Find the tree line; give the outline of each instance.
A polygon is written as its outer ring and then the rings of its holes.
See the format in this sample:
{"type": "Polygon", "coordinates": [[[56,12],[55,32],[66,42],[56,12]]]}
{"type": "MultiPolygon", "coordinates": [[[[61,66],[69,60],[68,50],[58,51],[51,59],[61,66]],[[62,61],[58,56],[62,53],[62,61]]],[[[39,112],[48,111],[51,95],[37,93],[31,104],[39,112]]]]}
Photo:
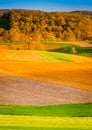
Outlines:
{"type": "Polygon", "coordinates": [[[48,12],[33,10],[8,10],[10,11],[3,12],[3,13],[0,17],[1,22],[0,23],[0,42],[21,42],[42,41],[67,41],[86,40],[92,40],[92,15],[83,15],[82,13],[72,12],[48,12]],[[4,26],[2,28],[1,24],[2,21],[7,21],[3,23],[6,25],[4,26]],[[6,26],[7,23],[8,27],[6,26]]]}

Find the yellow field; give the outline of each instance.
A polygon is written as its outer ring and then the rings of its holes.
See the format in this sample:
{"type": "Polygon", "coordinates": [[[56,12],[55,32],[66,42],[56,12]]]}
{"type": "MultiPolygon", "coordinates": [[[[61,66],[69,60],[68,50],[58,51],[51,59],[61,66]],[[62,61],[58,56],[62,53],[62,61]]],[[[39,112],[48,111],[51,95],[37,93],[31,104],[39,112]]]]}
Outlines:
{"type": "MultiPolygon", "coordinates": [[[[46,56],[41,55],[41,52],[39,55],[39,51],[24,50],[0,50],[0,62],[22,62],[20,61],[25,62],[23,61],[30,62],[50,62],[50,59],[49,61],[47,57],[46,59],[46,56]]],[[[87,62],[92,63],[92,58],[89,58],[87,57],[74,55],[61,53],[61,57],[59,57],[57,58],[62,58],[62,56],[64,56],[70,59],[70,60],[74,60],[72,61],[79,63],[83,63],[87,62]]],[[[50,52],[53,53],[55,52],[50,52]]]]}
{"type": "MultiPolygon", "coordinates": [[[[48,62],[44,57],[40,56],[35,53],[29,53],[29,51],[18,51],[18,53],[14,51],[14,54],[13,51],[8,51],[8,52],[3,51],[1,52],[0,53],[0,73],[3,73],[11,75],[25,77],[37,80],[49,82],[55,83],[68,85],[70,86],[79,88],[88,90],[92,90],[92,65],[91,58],[87,58],[81,59],[81,58],[77,56],[80,60],[79,61],[81,60],[81,62],[48,62]],[[27,61],[24,60],[26,59],[27,61]],[[33,56],[33,60],[32,58],[33,56]],[[19,61],[18,59],[19,57],[19,61]],[[22,62],[21,60],[22,58],[22,62]],[[7,57],[4,57],[5,56],[7,57]],[[36,62],[33,62],[34,61],[36,62]]],[[[72,56],[73,58],[74,60],[74,56],[72,56]]],[[[76,60],[76,55],[75,58],[76,60]]]]}
{"type": "Polygon", "coordinates": [[[9,115],[0,115],[0,126],[16,126],[31,127],[36,127],[51,128],[80,128],[91,129],[92,127],[92,117],[52,117],[46,116],[48,117],[40,116],[25,116],[9,115]]]}

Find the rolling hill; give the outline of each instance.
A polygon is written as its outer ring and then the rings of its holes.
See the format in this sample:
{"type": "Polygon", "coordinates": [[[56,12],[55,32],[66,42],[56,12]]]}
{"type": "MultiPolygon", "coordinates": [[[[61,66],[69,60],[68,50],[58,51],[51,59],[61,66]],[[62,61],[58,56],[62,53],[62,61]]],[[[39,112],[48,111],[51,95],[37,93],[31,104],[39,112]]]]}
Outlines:
{"type": "Polygon", "coordinates": [[[36,51],[14,50],[10,50],[6,51],[0,51],[0,73],[4,73],[7,74],[12,75],[29,78],[42,81],[55,83],[68,85],[71,86],[79,88],[88,90],[92,90],[91,85],[92,87],[91,77],[92,73],[92,59],[90,58],[79,56],[72,55],[59,53],[43,51],[36,51]],[[76,62],[73,62],[74,61],[76,62]]]}

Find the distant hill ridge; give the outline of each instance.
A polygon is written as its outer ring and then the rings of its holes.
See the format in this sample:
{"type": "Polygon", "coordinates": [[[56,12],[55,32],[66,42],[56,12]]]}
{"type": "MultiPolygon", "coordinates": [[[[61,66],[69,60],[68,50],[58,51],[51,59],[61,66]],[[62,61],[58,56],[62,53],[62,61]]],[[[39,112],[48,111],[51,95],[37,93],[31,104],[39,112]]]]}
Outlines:
{"type": "Polygon", "coordinates": [[[92,16],[92,11],[72,11],[72,13],[77,13],[85,15],[89,15],[92,16]]]}

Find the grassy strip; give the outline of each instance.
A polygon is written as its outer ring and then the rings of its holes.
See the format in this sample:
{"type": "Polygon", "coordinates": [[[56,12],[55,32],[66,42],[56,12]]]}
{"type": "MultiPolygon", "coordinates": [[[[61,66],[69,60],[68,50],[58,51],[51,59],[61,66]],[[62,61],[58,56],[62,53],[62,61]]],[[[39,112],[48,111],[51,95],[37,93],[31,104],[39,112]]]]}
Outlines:
{"type": "Polygon", "coordinates": [[[38,127],[39,128],[35,127],[30,127],[16,126],[0,126],[0,130],[11,130],[15,129],[16,130],[16,129],[21,130],[92,130],[90,128],[86,129],[84,128],[50,128],[38,127]]]}
{"type": "Polygon", "coordinates": [[[66,57],[62,54],[54,52],[42,51],[36,51],[37,54],[39,54],[44,57],[50,61],[61,62],[59,61],[68,62],[66,61],[71,62],[72,62],[72,60],[66,57]]]}
{"type": "Polygon", "coordinates": [[[24,116],[8,115],[0,115],[0,126],[17,126],[32,127],[37,127],[37,128],[41,127],[48,128],[82,128],[91,129],[92,127],[92,117],[53,117],[55,118],[47,116],[46,117],[42,116],[24,116]]]}
{"type": "Polygon", "coordinates": [[[0,114],[9,115],[29,115],[33,116],[31,115],[36,116],[58,116],[65,117],[63,116],[74,117],[92,117],[92,103],[84,103],[82,104],[68,104],[56,105],[40,106],[35,106],[25,105],[27,106],[20,105],[22,106],[14,105],[0,105],[0,114]]]}
{"type": "Polygon", "coordinates": [[[48,42],[44,41],[43,43],[42,41],[42,44],[47,45],[54,45],[64,47],[79,47],[79,45],[76,45],[68,43],[55,42],[48,42]]]}

